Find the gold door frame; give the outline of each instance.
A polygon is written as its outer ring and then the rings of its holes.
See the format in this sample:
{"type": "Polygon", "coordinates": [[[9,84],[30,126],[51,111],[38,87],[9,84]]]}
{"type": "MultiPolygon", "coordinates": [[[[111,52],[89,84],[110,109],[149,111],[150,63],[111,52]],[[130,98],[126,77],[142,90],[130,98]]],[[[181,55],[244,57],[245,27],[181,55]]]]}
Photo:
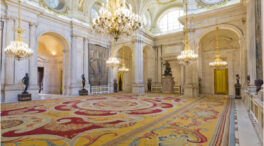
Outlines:
{"type": "Polygon", "coordinates": [[[228,69],[215,69],[214,72],[214,88],[215,94],[221,94],[228,95],[229,90],[228,83],[228,69]]]}
{"type": "Polygon", "coordinates": [[[118,92],[119,90],[119,79],[121,78],[122,85],[121,88],[122,90],[121,91],[125,90],[124,89],[124,82],[123,73],[122,72],[118,72],[118,81],[117,79],[118,85],[118,92]]]}

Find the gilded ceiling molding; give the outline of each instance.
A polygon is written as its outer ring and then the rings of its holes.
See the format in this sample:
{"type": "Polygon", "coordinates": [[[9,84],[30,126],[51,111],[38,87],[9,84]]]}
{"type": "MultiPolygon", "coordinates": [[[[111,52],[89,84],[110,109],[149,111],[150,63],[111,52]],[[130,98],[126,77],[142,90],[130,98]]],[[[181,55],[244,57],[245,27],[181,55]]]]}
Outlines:
{"type": "Polygon", "coordinates": [[[46,0],[39,0],[39,5],[53,13],[55,14],[53,15],[66,15],[64,16],[68,15],[69,8],[70,7],[66,6],[65,7],[62,11],[50,8],[46,2],[44,1],[46,0]]]}
{"type": "Polygon", "coordinates": [[[218,8],[222,6],[228,2],[232,0],[217,0],[220,1],[212,4],[206,3],[206,0],[196,0],[197,4],[198,7],[201,8],[211,9],[214,8],[218,8]]]}
{"type": "Polygon", "coordinates": [[[177,0],[157,0],[157,3],[161,5],[165,5],[175,2],[177,0]]]}
{"type": "Polygon", "coordinates": [[[83,8],[85,0],[79,0],[78,9],[79,11],[83,11],[83,8]]]}

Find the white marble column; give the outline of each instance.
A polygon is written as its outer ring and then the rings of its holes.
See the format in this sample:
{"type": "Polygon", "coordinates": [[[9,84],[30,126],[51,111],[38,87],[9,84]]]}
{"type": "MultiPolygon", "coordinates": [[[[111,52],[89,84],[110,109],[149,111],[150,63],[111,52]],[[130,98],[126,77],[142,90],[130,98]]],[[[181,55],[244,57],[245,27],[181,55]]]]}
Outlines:
{"type": "MultiPolygon", "coordinates": [[[[3,56],[2,77],[2,94],[4,102],[13,102],[17,100],[16,93],[12,93],[8,92],[13,88],[14,89],[16,88],[13,86],[15,81],[14,78],[15,69],[14,66],[15,61],[14,58],[6,56],[3,52],[3,56]]],[[[10,46],[11,41],[14,41],[15,39],[15,30],[14,32],[15,24],[15,18],[9,17],[10,18],[6,18],[5,22],[4,39],[4,47],[2,48],[6,48],[9,44],[10,46]]]]}
{"type": "Polygon", "coordinates": [[[139,35],[135,43],[135,48],[133,52],[133,61],[135,65],[134,75],[135,77],[135,81],[132,88],[132,93],[135,94],[140,94],[138,95],[144,94],[145,91],[144,90],[143,72],[143,41],[142,41],[140,36],[139,35]]]}
{"type": "Polygon", "coordinates": [[[29,28],[30,30],[29,34],[30,34],[29,46],[34,52],[30,59],[29,64],[29,70],[30,82],[31,80],[30,85],[33,86],[37,86],[37,59],[38,53],[37,55],[38,51],[38,44],[34,44],[36,43],[36,24],[29,24],[29,28]]]}
{"type": "Polygon", "coordinates": [[[86,87],[84,87],[88,90],[89,94],[90,92],[89,76],[89,46],[88,48],[89,42],[88,38],[84,38],[84,50],[83,65],[84,65],[83,68],[83,72],[85,76],[86,80],[86,87]]]}
{"type": "Polygon", "coordinates": [[[162,64],[161,60],[161,56],[162,58],[161,53],[162,55],[161,50],[162,52],[161,46],[159,47],[157,47],[157,55],[158,53],[157,57],[158,55],[157,62],[158,62],[157,65],[157,70],[158,68],[157,72],[158,76],[157,77],[157,81],[160,85],[161,83],[162,69],[161,62],[162,64]]]}
{"type": "Polygon", "coordinates": [[[185,67],[181,65],[180,69],[181,67],[181,94],[182,92],[184,87],[185,79],[185,67]]]}
{"type": "Polygon", "coordinates": [[[192,77],[193,67],[195,65],[191,64],[190,65],[186,65],[185,68],[185,77],[184,92],[184,96],[193,97],[195,96],[195,87],[193,83],[193,75],[192,77]]]}
{"type": "Polygon", "coordinates": [[[2,38],[3,40],[3,34],[2,36],[3,32],[3,27],[4,29],[3,25],[4,27],[4,21],[1,21],[0,26],[0,45],[1,49],[0,54],[0,103],[4,102],[3,101],[2,96],[3,98],[2,93],[2,80],[3,82],[2,78],[3,80],[2,75],[2,71],[3,63],[2,65],[3,61],[2,54],[4,53],[3,50],[4,50],[3,45],[2,38]]]}
{"type": "Polygon", "coordinates": [[[251,94],[256,94],[256,88],[254,84],[254,83],[256,79],[256,48],[255,31],[255,0],[249,0],[251,1],[247,3],[247,51],[248,49],[247,54],[248,67],[247,65],[248,70],[248,74],[250,77],[250,82],[248,88],[248,92],[253,93],[251,94]]]}
{"type": "MultiPolygon", "coordinates": [[[[263,24],[264,20],[264,1],[261,1],[261,6],[262,4],[261,9],[261,13],[262,19],[261,17],[262,27],[262,58],[263,72],[263,79],[264,77],[264,22],[263,24]]],[[[262,85],[262,100],[264,100],[264,85],[262,85]]]]}
{"type": "MultiPolygon", "coordinates": [[[[184,95],[190,97],[197,97],[198,93],[197,86],[198,88],[198,80],[199,76],[198,71],[198,66],[199,58],[194,62],[190,64],[186,65],[185,66],[185,78],[184,91],[184,95]]],[[[188,37],[192,36],[192,38],[190,38],[188,39],[193,40],[195,41],[190,42],[190,44],[189,45],[192,50],[194,50],[195,53],[197,53],[196,46],[197,48],[196,43],[194,38],[193,38],[195,35],[193,34],[188,37]]],[[[200,57],[202,56],[197,56],[200,57]]],[[[192,33],[194,33],[193,31],[192,33]]]]}
{"type": "Polygon", "coordinates": [[[29,72],[30,82],[30,86],[29,91],[30,89],[31,94],[33,94],[33,99],[38,99],[38,93],[37,76],[37,71],[38,65],[37,67],[38,49],[38,44],[34,44],[36,43],[36,32],[37,24],[34,24],[30,23],[29,26],[29,46],[34,52],[29,61],[29,72]]]}
{"type": "Polygon", "coordinates": [[[84,52],[83,45],[83,38],[79,36],[74,36],[76,35],[72,36],[72,42],[71,59],[71,63],[70,61],[71,67],[71,81],[70,85],[71,95],[77,96],[79,91],[82,87],[81,86],[81,76],[83,73],[83,50],[84,52]]]}

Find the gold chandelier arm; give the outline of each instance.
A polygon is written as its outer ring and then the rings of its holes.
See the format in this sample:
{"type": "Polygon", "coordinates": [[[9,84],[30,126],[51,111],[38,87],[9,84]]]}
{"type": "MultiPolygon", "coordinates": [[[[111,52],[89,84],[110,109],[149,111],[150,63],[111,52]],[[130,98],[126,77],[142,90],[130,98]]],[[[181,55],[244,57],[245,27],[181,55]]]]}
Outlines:
{"type": "Polygon", "coordinates": [[[185,6],[186,8],[185,7],[186,11],[185,28],[185,47],[186,45],[185,49],[189,49],[189,33],[188,18],[188,0],[186,0],[185,6]]]}
{"type": "Polygon", "coordinates": [[[217,51],[216,54],[217,52],[216,56],[219,57],[220,56],[219,49],[219,27],[217,27],[216,30],[216,45],[217,51]]]}
{"type": "Polygon", "coordinates": [[[125,64],[125,60],[124,56],[125,58],[124,48],[124,46],[122,52],[123,50],[123,64],[125,64]]]}
{"type": "Polygon", "coordinates": [[[18,39],[20,41],[22,41],[21,36],[22,32],[21,23],[21,0],[18,0],[19,5],[18,14],[18,27],[16,31],[17,31],[18,39]]]}
{"type": "Polygon", "coordinates": [[[113,59],[114,55],[114,41],[112,41],[111,52],[111,56],[113,59]]]}

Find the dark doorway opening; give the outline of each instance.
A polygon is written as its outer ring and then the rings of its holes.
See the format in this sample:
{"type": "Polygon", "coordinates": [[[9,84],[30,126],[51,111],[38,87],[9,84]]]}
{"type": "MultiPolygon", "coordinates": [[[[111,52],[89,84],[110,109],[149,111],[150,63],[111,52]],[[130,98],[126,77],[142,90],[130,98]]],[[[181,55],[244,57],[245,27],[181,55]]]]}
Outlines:
{"type": "Polygon", "coordinates": [[[44,71],[44,67],[38,67],[38,82],[39,92],[40,94],[43,89],[43,83],[44,71]]]}

